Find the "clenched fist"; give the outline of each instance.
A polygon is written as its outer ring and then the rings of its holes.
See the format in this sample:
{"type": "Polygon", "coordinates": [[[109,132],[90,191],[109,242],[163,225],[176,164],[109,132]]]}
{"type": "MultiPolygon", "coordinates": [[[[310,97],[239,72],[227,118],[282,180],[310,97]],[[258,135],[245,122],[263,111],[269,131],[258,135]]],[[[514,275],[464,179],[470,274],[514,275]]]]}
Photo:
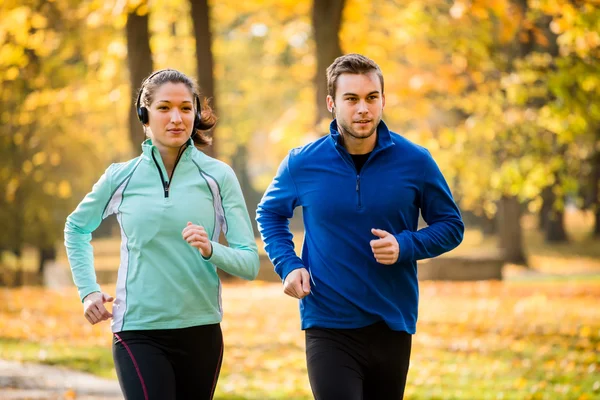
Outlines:
{"type": "Polygon", "coordinates": [[[371,240],[370,243],[375,259],[382,264],[389,265],[393,264],[398,260],[400,251],[399,245],[395,236],[386,231],[378,229],[372,229],[371,232],[380,239],[371,240]]]}
{"type": "Polygon", "coordinates": [[[208,237],[207,233],[203,227],[198,225],[194,225],[192,222],[188,222],[186,227],[183,229],[182,234],[184,240],[188,242],[191,246],[196,247],[200,252],[204,258],[210,258],[212,255],[212,244],[208,237]]]}
{"type": "Polygon", "coordinates": [[[92,292],[85,297],[83,303],[84,311],[84,315],[87,320],[93,325],[99,322],[112,318],[113,314],[108,311],[104,305],[107,302],[111,302],[115,299],[113,297],[105,293],[101,292],[92,292]]]}
{"type": "Polygon", "coordinates": [[[291,297],[301,299],[305,297],[309,294],[311,290],[310,285],[310,276],[306,268],[300,268],[294,270],[289,273],[285,279],[283,286],[284,286],[284,293],[291,297]]]}

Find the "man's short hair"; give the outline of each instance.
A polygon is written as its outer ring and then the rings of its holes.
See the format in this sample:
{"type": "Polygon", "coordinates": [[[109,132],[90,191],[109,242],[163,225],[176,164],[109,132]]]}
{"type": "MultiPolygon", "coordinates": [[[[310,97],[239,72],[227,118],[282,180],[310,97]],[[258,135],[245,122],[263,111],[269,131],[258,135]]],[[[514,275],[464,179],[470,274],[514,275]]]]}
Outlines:
{"type": "Polygon", "coordinates": [[[376,72],[380,80],[382,93],[383,95],[384,83],[383,75],[378,65],[372,60],[362,55],[353,53],[337,57],[332,64],[327,69],[327,86],[328,94],[334,98],[336,93],[338,77],[344,73],[355,74],[367,74],[371,72],[376,72]]]}

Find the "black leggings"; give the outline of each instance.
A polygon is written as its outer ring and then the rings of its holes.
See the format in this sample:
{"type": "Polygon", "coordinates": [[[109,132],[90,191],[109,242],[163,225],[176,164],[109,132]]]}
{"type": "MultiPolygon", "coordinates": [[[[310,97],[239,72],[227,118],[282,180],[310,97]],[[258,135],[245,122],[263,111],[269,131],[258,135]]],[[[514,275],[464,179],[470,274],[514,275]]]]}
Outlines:
{"type": "Polygon", "coordinates": [[[113,339],[113,356],[117,374],[122,391],[126,400],[184,400],[191,399],[208,400],[212,399],[220,371],[223,352],[223,340],[220,324],[212,324],[181,329],[124,331],[115,333],[113,339]]]}
{"type": "Polygon", "coordinates": [[[306,330],[306,347],[308,375],[315,400],[399,400],[403,398],[411,351],[412,335],[401,331],[393,331],[383,322],[357,329],[333,329],[311,328],[306,330]]]}

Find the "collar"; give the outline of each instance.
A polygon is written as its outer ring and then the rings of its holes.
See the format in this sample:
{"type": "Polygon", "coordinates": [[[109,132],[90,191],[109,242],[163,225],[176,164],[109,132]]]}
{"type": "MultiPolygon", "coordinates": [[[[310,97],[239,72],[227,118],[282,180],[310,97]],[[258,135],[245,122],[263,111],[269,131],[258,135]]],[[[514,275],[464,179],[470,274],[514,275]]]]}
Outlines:
{"type": "MultiPolygon", "coordinates": [[[[152,154],[158,155],[160,154],[158,148],[152,143],[151,139],[147,139],[141,144],[143,156],[148,160],[152,160],[152,154]]],[[[180,161],[189,159],[195,147],[191,138],[190,137],[186,143],[187,146],[183,152],[180,161]]]]}
{"type": "MultiPolygon", "coordinates": [[[[390,132],[386,124],[381,120],[377,127],[377,140],[374,149],[371,151],[374,152],[390,147],[394,145],[390,132]]],[[[337,119],[334,119],[330,124],[330,135],[336,145],[341,145],[340,141],[341,135],[337,129],[337,119]]]]}

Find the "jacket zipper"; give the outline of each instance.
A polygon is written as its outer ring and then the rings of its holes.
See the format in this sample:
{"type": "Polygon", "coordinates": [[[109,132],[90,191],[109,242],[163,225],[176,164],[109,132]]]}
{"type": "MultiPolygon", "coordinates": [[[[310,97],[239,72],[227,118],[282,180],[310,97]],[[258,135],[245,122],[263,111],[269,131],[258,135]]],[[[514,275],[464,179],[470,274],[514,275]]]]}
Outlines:
{"type": "MultiPolygon", "coordinates": [[[[362,203],[360,195],[360,175],[356,169],[356,167],[349,154],[340,144],[336,142],[335,145],[338,149],[339,153],[345,152],[349,155],[350,161],[344,154],[340,154],[342,157],[356,173],[356,188],[358,208],[362,208],[362,203]]],[[[375,154],[382,150],[381,148],[377,149],[374,148],[370,156],[363,165],[361,172],[364,171],[365,167],[375,154]]]]}
{"type": "MultiPolygon", "coordinates": [[[[357,174],[356,179],[356,189],[358,200],[358,207],[361,208],[362,206],[361,198],[360,193],[360,174],[357,174]]],[[[364,166],[363,167],[364,169],[364,166]]]]}
{"type": "Polygon", "coordinates": [[[171,179],[169,180],[168,181],[164,179],[164,176],[161,168],[155,157],[154,152],[152,152],[152,157],[157,168],[160,176],[161,182],[163,186],[164,192],[164,197],[167,198],[169,197],[170,184],[171,184],[174,174],[176,168],[181,157],[181,156],[187,147],[187,145],[186,145],[183,151],[180,152],[175,162],[171,176],[171,179]]]}
{"type": "MultiPolygon", "coordinates": [[[[344,154],[340,154],[341,156],[349,166],[353,169],[356,174],[356,185],[357,203],[358,208],[362,208],[362,204],[360,194],[360,175],[357,170],[355,165],[349,153],[348,154],[347,152],[348,156],[347,158],[344,154]]],[[[337,143],[334,145],[337,147],[342,147],[337,143]]],[[[346,150],[344,149],[342,150],[338,150],[339,152],[343,152],[346,150]]],[[[364,166],[363,164],[363,168],[364,170],[364,166]]]]}

